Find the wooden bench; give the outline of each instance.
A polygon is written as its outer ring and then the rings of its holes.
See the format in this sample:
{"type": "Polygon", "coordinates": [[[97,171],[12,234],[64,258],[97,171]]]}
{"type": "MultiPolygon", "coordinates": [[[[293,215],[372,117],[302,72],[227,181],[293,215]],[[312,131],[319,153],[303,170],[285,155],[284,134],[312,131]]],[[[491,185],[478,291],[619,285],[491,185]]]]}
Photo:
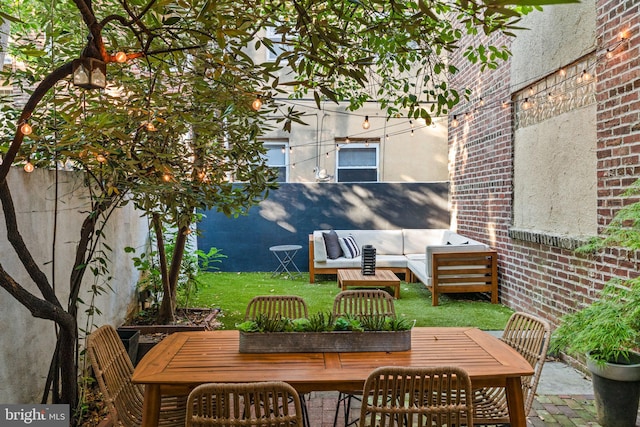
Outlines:
{"type": "Polygon", "coordinates": [[[432,254],[432,272],[431,283],[426,285],[432,293],[432,306],[438,306],[438,295],[446,293],[489,292],[491,296],[491,303],[498,304],[498,286],[497,251],[490,250],[478,252],[440,252],[432,254]]]}

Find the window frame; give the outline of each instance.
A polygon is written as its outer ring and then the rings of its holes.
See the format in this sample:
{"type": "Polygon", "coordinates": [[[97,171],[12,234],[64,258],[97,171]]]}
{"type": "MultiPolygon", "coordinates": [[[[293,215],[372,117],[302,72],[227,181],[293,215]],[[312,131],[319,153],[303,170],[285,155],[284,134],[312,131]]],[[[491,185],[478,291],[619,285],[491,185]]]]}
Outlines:
{"type": "Polygon", "coordinates": [[[335,172],[336,182],[380,182],[380,143],[379,139],[372,140],[370,139],[341,138],[336,140],[336,143],[339,148],[336,152],[336,168],[335,172]],[[340,158],[341,152],[346,149],[349,150],[356,149],[354,150],[363,149],[375,149],[375,165],[373,166],[369,165],[341,167],[340,164],[340,158]],[[340,180],[340,170],[371,170],[375,169],[375,181],[344,181],[340,180]]]}
{"type": "MultiPolygon", "coordinates": [[[[279,171],[283,168],[285,181],[278,180],[275,182],[284,183],[288,183],[290,178],[289,169],[289,151],[290,145],[288,139],[266,139],[261,141],[264,147],[269,151],[269,149],[276,149],[282,151],[284,147],[283,159],[284,163],[280,165],[281,164],[273,164],[269,163],[269,158],[265,153],[265,159],[269,168],[275,168],[279,171]]],[[[280,176],[280,173],[277,175],[280,176]]]]}

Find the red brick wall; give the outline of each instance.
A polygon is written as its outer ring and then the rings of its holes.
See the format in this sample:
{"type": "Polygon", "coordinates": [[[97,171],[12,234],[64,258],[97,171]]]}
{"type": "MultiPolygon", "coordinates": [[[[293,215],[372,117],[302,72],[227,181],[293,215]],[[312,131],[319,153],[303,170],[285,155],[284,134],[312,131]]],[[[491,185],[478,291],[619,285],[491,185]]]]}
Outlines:
{"type": "MultiPolygon", "coordinates": [[[[461,71],[450,81],[452,88],[470,87],[474,92],[470,101],[460,103],[449,116],[449,139],[452,222],[459,232],[489,244],[499,251],[500,288],[501,302],[517,310],[522,310],[542,316],[555,323],[558,317],[578,307],[580,303],[591,301],[606,281],[613,276],[629,277],[638,274],[638,254],[612,249],[593,256],[576,255],[573,249],[581,242],[559,236],[511,231],[513,202],[513,151],[512,108],[502,108],[502,102],[511,99],[509,62],[490,72],[480,73],[478,69],[459,56],[450,59],[461,71]],[[461,123],[454,129],[451,124],[454,114],[461,123]],[[480,106],[479,96],[485,105],[480,106]]],[[[621,31],[626,30],[628,41],[619,47],[612,59],[598,61],[597,108],[597,171],[598,225],[600,229],[609,222],[622,203],[620,193],[640,176],[640,0],[624,1],[597,1],[597,57],[603,59],[607,48],[614,45],[621,31]]],[[[494,44],[509,44],[505,38],[495,38],[494,44]]]]}

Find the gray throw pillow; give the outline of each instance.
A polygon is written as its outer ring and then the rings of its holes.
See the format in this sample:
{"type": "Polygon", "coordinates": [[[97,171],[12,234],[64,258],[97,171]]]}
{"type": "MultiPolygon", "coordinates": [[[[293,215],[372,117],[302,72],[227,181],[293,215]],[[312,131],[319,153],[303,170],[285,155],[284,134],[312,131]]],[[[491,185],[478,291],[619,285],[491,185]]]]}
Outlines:
{"type": "Polygon", "coordinates": [[[327,254],[327,258],[332,259],[336,259],[344,255],[343,254],[339,241],[339,238],[337,234],[334,230],[327,232],[323,232],[323,236],[325,244],[327,254]]]}

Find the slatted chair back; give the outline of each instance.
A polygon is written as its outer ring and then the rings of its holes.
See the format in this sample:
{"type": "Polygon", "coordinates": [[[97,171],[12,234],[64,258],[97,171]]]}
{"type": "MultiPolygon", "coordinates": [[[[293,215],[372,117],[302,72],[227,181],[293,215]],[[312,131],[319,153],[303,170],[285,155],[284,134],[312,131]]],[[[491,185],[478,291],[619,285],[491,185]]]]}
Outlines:
{"type": "Polygon", "coordinates": [[[263,314],[269,317],[275,317],[279,316],[291,319],[304,318],[308,318],[308,309],[305,301],[300,296],[286,295],[269,295],[265,296],[257,296],[251,299],[245,311],[245,320],[253,320],[258,315],[263,314]]]}
{"type": "Polygon", "coordinates": [[[295,389],[287,383],[274,381],[270,382],[232,383],[211,383],[199,385],[188,395],[185,427],[220,426],[231,427],[235,426],[252,427],[303,427],[301,403],[299,396],[295,389]]]}
{"type": "MultiPolygon", "coordinates": [[[[114,328],[109,325],[104,325],[91,333],[87,338],[86,349],[92,368],[113,424],[136,427],[141,425],[144,390],[143,386],[131,383],[131,378],[134,368],[128,353],[114,328]]],[[[184,426],[185,409],[185,397],[167,397],[162,401],[159,426],[184,426]]]]}
{"type": "MultiPolygon", "coordinates": [[[[547,321],[527,313],[515,312],[509,319],[500,339],[519,352],[531,365],[534,370],[534,375],[521,377],[525,407],[525,413],[528,414],[532,406],[550,342],[551,330],[547,321]]],[[[504,388],[493,387],[476,390],[474,400],[475,412],[475,424],[509,423],[509,416],[507,402],[504,388]]]]}
{"type": "Polygon", "coordinates": [[[473,418],[471,381],[467,373],[462,368],[445,366],[435,367],[387,367],[378,368],[371,373],[365,383],[362,395],[369,398],[363,398],[360,416],[360,427],[378,426],[391,427],[426,427],[467,425],[473,418]]]}
{"type": "Polygon", "coordinates": [[[395,317],[395,310],[393,297],[384,290],[373,289],[367,290],[349,290],[343,291],[337,294],[334,300],[333,309],[334,316],[349,315],[357,316],[374,315],[382,315],[395,317]]]}

